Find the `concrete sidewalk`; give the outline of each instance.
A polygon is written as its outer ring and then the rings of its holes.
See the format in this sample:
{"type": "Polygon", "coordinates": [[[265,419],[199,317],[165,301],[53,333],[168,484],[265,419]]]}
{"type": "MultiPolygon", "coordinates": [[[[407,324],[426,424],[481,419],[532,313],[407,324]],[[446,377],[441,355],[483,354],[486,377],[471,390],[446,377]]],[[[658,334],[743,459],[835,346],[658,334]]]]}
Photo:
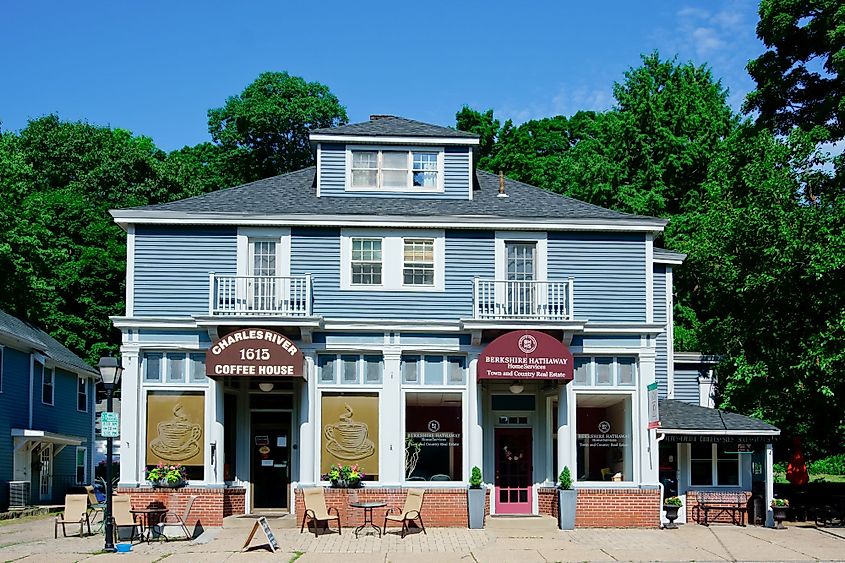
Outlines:
{"type": "Polygon", "coordinates": [[[263,534],[259,531],[250,550],[242,551],[242,546],[255,520],[251,518],[227,518],[223,528],[207,530],[194,541],[175,541],[133,545],[132,554],[99,554],[103,544],[102,536],[60,538],[54,541],[52,518],[0,525],[0,561],[41,561],[55,563],[74,561],[172,561],[177,562],[256,561],[263,560],[311,562],[408,562],[413,561],[486,563],[570,561],[845,561],[845,528],[818,529],[809,525],[792,524],[785,530],[750,527],[685,525],[676,530],[581,529],[573,531],[559,531],[551,518],[489,518],[486,529],[430,528],[427,534],[413,533],[402,540],[394,529],[383,537],[368,535],[356,539],[351,529],[345,529],[342,535],[301,533],[292,516],[267,519],[282,549],[274,555],[267,550],[263,534]]]}

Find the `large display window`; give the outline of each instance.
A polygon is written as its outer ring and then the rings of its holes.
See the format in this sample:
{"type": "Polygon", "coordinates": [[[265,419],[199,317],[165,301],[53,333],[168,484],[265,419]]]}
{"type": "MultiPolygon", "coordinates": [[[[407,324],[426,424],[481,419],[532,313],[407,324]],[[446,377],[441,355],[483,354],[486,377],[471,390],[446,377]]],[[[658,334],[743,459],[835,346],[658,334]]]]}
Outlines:
{"type": "Polygon", "coordinates": [[[462,394],[456,393],[408,392],[405,396],[405,476],[408,481],[463,481],[463,435],[462,394]]]}
{"type": "Polygon", "coordinates": [[[200,480],[204,479],[204,447],[205,443],[204,428],[205,394],[201,391],[148,391],[147,397],[146,458],[146,466],[182,464],[186,469],[189,480],[200,480]]]}
{"type": "Polygon", "coordinates": [[[578,481],[633,481],[632,412],[632,395],[604,394],[587,394],[577,393],[576,399],[577,465],[578,481]]]}
{"type": "Polygon", "coordinates": [[[365,475],[364,480],[378,480],[379,474],[379,396],[374,394],[330,393],[323,393],[321,399],[321,475],[327,475],[332,465],[357,465],[365,475]]]}

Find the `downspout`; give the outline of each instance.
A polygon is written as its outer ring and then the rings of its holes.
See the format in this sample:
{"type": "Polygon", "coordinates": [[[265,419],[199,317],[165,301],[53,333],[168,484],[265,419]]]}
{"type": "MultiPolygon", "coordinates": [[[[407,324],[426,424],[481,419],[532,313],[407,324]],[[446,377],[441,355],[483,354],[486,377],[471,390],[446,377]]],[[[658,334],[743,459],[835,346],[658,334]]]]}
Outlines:
{"type": "Polygon", "coordinates": [[[659,472],[659,443],[665,438],[665,434],[655,432],[656,437],[655,441],[657,445],[658,453],[658,477],[657,481],[660,493],[660,497],[659,514],[658,518],[661,528],[663,523],[663,512],[662,507],[665,500],[665,492],[663,483],[660,479],[659,472]]]}

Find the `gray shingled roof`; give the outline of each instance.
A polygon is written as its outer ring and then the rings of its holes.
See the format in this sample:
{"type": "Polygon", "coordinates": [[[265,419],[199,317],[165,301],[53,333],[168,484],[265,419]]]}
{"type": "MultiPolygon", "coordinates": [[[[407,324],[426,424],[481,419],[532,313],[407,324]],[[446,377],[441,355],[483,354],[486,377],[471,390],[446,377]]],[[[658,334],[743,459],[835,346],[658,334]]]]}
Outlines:
{"type": "Polygon", "coordinates": [[[474,200],[462,200],[435,198],[410,198],[346,197],[316,196],[315,166],[302,170],[178,201],[135,208],[144,211],[168,211],[188,213],[216,213],[252,215],[293,215],[297,214],[318,215],[359,215],[428,216],[513,218],[633,220],[651,222],[658,227],[665,224],[665,220],[622,213],[586,203],[520,182],[508,179],[505,183],[507,198],[498,198],[498,176],[478,169],[476,176],[478,187],[474,192],[474,200]]]}
{"type": "Polygon", "coordinates": [[[476,139],[480,136],[475,134],[395,116],[381,116],[376,119],[364,122],[329,128],[314,129],[310,132],[314,134],[339,136],[344,135],[382,136],[394,137],[439,137],[476,139]]]}
{"type": "Polygon", "coordinates": [[[746,416],[717,409],[713,409],[673,399],[659,400],[660,430],[708,430],[719,432],[729,431],[739,434],[748,431],[772,431],[777,432],[778,428],[762,421],[746,416]]]}
{"type": "Polygon", "coordinates": [[[0,310],[0,333],[5,333],[12,337],[20,339],[28,343],[34,348],[42,352],[47,356],[60,363],[70,367],[96,374],[96,370],[44,331],[9,314],[4,311],[0,310]]]}

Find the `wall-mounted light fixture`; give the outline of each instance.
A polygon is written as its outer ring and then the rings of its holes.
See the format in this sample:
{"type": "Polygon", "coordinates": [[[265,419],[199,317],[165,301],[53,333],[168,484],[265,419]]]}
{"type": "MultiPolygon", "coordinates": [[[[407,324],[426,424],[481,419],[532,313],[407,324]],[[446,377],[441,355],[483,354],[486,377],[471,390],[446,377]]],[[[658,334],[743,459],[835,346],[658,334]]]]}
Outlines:
{"type": "Polygon", "coordinates": [[[274,386],[275,385],[271,382],[260,382],[259,385],[260,390],[264,392],[269,392],[273,390],[274,386]]]}
{"type": "Polygon", "coordinates": [[[516,380],[510,385],[509,389],[511,393],[516,394],[520,394],[524,389],[524,385],[522,384],[517,380],[516,380]]]}

